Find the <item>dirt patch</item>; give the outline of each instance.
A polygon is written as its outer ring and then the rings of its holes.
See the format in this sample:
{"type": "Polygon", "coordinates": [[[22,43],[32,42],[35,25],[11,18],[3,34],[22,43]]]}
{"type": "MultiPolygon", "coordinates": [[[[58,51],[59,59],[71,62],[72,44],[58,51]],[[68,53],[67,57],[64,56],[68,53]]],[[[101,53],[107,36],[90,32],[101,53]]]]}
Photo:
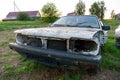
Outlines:
{"type": "MultiPolygon", "coordinates": [[[[45,69],[41,69],[43,70],[37,69],[35,70],[30,73],[31,74],[25,75],[27,74],[23,75],[20,75],[20,80],[67,80],[71,78],[72,78],[72,77],[77,75],[77,77],[81,80],[119,80],[120,78],[120,73],[116,71],[108,70],[100,71],[96,74],[92,75],[85,74],[83,71],[83,75],[80,70],[80,72],[72,70],[68,70],[56,68],[52,69],[54,68],[47,68],[45,69]]],[[[70,79],[73,80],[79,80],[77,79],[70,79]]]]}
{"type": "Polygon", "coordinates": [[[8,51],[9,49],[8,45],[7,47],[0,47],[0,54],[8,51]]]}
{"type": "Polygon", "coordinates": [[[101,71],[96,74],[97,75],[87,76],[89,75],[85,76],[82,76],[81,80],[118,80],[120,77],[120,73],[116,71],[108,70],[103,70],[105,71],[101,71]]]}

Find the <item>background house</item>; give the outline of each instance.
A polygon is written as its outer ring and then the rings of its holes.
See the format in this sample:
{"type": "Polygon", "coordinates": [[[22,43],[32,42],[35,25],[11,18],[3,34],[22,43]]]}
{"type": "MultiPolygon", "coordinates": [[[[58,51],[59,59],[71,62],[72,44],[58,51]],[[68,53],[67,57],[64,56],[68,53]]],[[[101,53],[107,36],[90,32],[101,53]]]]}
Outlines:
{"type": "MultiPolygon", "coordinates": [[[[24,12],[28,14],[28,15],[31,20],[35,20],[39,18],[40,16],[40,15],[39,11],[20,11],[20,12],[24,12]]],[[[20,13],[18,12],[9,12],[6,17],[6,18],[3,19],[3,21],[13,21],[17,20],[17,15],[20,13]]]]}
{"type": "Polygon", "coordinates": [[[67,16],[70,16],[75,15],[75,12],[70,12],[72,13],[68,13],[67,16]]]}
{"type": "Polygon", "coordinates": [[[120,13],[119,13],[115,15],[115,20],[120,20],[120,13]]]}

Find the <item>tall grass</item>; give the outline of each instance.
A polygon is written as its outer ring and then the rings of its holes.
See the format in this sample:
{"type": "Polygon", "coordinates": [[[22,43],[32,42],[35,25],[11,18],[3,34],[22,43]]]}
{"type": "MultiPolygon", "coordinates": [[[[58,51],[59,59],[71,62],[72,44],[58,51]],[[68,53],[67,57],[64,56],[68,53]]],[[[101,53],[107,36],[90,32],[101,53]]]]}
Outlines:
{"type": "Polygon", "coordinates": [[[48,25],[48,23],[42,23],[39,21],[9,21],[5,22],[0,22],[0,31],[9,30],[17,29],[24,28],[30,28],[43,27],[48,25]]]}
{"type": "Polygon", "coordinates": [[[112,69],[116,70],[120,70],[120,49],[118,49],[115,45],[115,39],[114,32],[116,28],[120,25],[120,21],[118,20],[104,20],[105,25],[110,25],[111,29],[109,32],[108,36],[108,40],[104,47],[103,46],[102,53],[102,59],[101,64],[102,68],[112,69]]]}

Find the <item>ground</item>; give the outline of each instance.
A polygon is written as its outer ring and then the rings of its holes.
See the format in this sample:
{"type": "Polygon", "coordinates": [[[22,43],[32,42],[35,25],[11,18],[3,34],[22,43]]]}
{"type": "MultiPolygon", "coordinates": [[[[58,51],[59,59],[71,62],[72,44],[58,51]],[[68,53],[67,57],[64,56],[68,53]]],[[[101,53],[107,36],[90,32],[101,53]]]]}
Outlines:
{"type": "MultiPolygon", "coordinates": [[[[107,51],[106,50],[108,49],[103,49],[103,53],[104,55],[103,60],[100,65],[100,69],[97,74],[88,74],[86,70],[80,69],[81,70],[75,69],[57,68],[50,67],[43,65],[40,64],[29,60],[27,60],[23,57],[14,51],[10,50],[8,46],[9,43],[11,42],[15,42],[15,38],[14,40],[15,34],[12,32],[15,30],[2,30],[4,31],[0,31],[0,80],[120,80],[120,66],[117,66],[116,63],[118,63],[120,60],[117,58],[114,57],[117,55],[107,54],[111,52],[107,51]],[[104,59],[108,60],[104,57],[107,55],[108,56],[115,62],[111,63],[113,62],[108,59],[109,63],[108,61],[109,64],[106,63],[104,59]],[[113,64],[114,63],[116,64],[113,64]]],[[[113,39],[113,37],[109,37],[112,39],[113,39]]],[[[106,48],[105,46],[104,48],[106,48]]]]}
{"type": "Polygon", "coordinates": [[[56,68],[52,68],[47,66],[41,65],[37,63],[27,60],[25,60],[21,61],[21,58],[25,59],[17,53],[13,51],[11,51],[8,47],[8,43],[14,41],[14,36],[13,31],[3,31],[1,32],[0,33],[0,79],[5,80],[9,80],[7,79],[14,80],[64,80],[68,79],[73,80],[80,80],[78,79],[83,80],[120,80],[120,72],[112,70],[105,70],[107,69],[103,70],[101,69],[98,73],[94,75],[90,75],[85,72],[87,71],[79,70],[68,69],[56,68]],[[33,65],[37,65],[37,67],[35,68],[33,68],[33,70],[29,72],[30,71],[24,71],[24,70],[28,68],[24,65],[24,61],[25,62],[27,61],[29,63],[33,63],[33,65]],[[23,66],[22,68],[21,66],[22,64],[23,66]],[[19,69],[15,69],[18,68],[19,68],[19,69]],[[19,72],[18,74],[16,73],[19,72]],[[18,70],[20,69],[20,71],[18,70]],[[22,69],[23,67],[23,70],[22,69]]]}

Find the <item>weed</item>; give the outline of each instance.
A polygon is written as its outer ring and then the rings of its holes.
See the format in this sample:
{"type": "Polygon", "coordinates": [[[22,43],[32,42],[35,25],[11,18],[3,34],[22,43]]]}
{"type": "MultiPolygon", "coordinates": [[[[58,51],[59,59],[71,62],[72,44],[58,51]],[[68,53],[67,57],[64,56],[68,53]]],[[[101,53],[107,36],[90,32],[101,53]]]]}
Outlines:
{"type": "Polygon", "coordinates": [[[8,40],[11,41],[15,42],[15,38],[11,36],[8,36],[8,40]]]}
{"type": "Polygon", "coordinates": [[[8,45],[8,42],[4,41],[1,41],[0,43],[0,47],[3,47],[8,45]]]}
{"type": "Polygon", "coordinates": [[[26,61],[23,62],[18,64],[17,72],[20,73],[29,73],[38,66],[37,65],[35,62],[34,62],[26,60],[26,61]]]}
{"type": "Polygon", "coordinates": [[[12,65],[8,64],[4,64],[3,66],[3,70],[1,76],[2,74],[1,78],[0,76],[1,80],[18,80],[19,78],[17,76],[17,72],[16,74],[15,67],[12,65]]]}

